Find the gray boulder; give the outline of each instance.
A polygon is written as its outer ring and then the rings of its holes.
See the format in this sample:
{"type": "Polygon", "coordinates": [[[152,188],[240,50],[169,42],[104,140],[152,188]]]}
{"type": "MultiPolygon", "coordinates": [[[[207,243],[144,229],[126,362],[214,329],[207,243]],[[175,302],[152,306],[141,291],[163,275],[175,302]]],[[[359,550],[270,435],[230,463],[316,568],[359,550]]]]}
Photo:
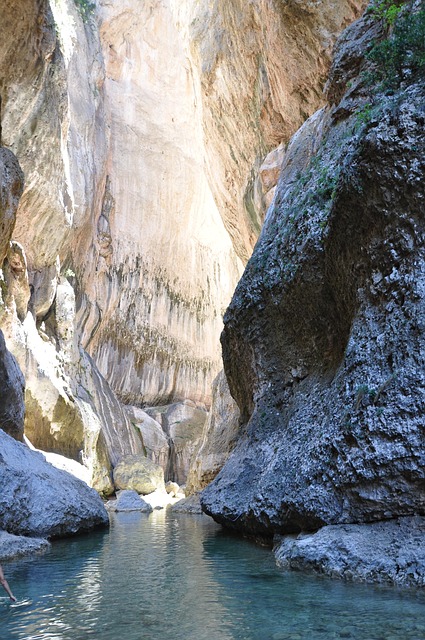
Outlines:
{"type": "Polygon", "coordinates": [[[117,493],[117,499],[107,502],[106,505],[108,510],[118,512],[138,511],[148,513],[153,511],[151,505],[144,501],[136,491],[132,490],[122,490],[117,493]]]}
{"type": "Polygon", "coordinates": [[[142,495],[150,494],[157,489],[164,489],[164,473],[161,467],[142,455],[126,456],[118,463],[113,472],[113,476],[115,487],[122,490],[127,489],[131,489],[142,495]]]}
{"type": "Polygon", "coordinates": [[[25,384],[23,376],[14,357],[7,349],[2,331],[0,329],[0,428],[17,440],[23,440],[25,407],[24,406],[24,390],[25,384]]]}
{"type": "Polygon", "coordinates": [[[32,538],[10,534],[4,531],[0,531],[0,561],[8,560],[14,558],[41,553],[47,550],[51,546],[49,541],[44,538],[32,538]]]}
{"type": "Polygon", "coordinates": [[[194,494],[189,497],[185,499],[180,500],[170,508],[174,512],[180,513],[195,514],[201,514],[203,513],[200,501],[199,494],[194,494]]]}
{"type": "Polygon", "coordinates": [[[51,538],[75,534],[95,528],[108,525],[109,521],[107,513],[101,499],[96,491],[80,480],[66,472],[55,468],[47,462],[42,454],[31,450],[0,430],[0,528],[17,535],[48,537],[51,538]]]}
{"type": "Polygon", "coordinates": [[[275,553],[278,565],[286,569],[311,572],[354,581],[421,587],[425,586],[425,548],[423,543],[425,532],[425,517],[411,517],[391,521],[357,525],[336,525],[324,527],[316,533],[288,537],[276,537],[275,553]]]}

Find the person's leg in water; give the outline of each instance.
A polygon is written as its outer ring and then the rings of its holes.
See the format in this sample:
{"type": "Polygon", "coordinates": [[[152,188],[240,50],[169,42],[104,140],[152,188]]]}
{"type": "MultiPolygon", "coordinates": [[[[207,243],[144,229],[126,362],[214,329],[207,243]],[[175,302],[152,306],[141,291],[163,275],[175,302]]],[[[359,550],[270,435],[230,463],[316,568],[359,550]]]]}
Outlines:
{"type": "Polygon", "coordinates": [[[2,567],[0,564],[0,583],[8,594],[10,598],[11,601],[16,602],[16,599],[11,590],[6,579],[5,579],[2,567]]]}

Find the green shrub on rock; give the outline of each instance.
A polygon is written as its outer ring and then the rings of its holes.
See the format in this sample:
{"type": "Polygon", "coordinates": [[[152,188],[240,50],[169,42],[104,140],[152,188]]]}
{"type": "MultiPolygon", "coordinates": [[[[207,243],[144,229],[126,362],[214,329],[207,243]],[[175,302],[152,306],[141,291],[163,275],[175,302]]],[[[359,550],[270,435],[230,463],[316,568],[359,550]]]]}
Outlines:
{"type": "Polygon", "coordinates": [[[404,80],[414,77],[425,71],[425,9],[421,6],[420,10],[413,10],[410,5],[403,7],[392,4],[386,8],[383,16],[389,26],[393,25],[388,37],[374,46],[367,57],[376,66],[370,75],[370,83],[380,83],[383,88],[395,88],[404,80]]]}

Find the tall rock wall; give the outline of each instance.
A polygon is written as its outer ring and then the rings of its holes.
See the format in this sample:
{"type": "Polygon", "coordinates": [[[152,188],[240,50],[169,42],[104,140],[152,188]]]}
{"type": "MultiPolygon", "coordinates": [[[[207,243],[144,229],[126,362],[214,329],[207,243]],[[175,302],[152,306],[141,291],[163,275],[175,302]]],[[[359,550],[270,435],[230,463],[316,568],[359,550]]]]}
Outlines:
{"type": "Polygon", "coordinates": [[[83,342],[121,399],[128,404],[161,404],[176,398],[210,402],[210,384],[220,365],[219,337],[223,314],[242,269],[211,193],[204,167],[205,155],[196,71],[185,53],[183,37],[176,26],[169,2],[142,3],[128,0],[120,3],[101,3],[99,10],[100,29],[106,73],[105,98],[110,126],[108,173],[103,202],[89,249],[79,242],[83,293],[79,313],[83,342]]]}
{"type": "MultiPolygon", "coordinates": [[[[332,50],[336,37],[346,25],[354,20],[365,5],[363,0],[352,0],[313,2],[306,0],[292,0],[288,2],[256,0],[248,3],[241,0],[200,0],[187,28],[191,55],[200,77],[207,172],[210,184],[225,225],[239,256],[246,263],[259,234],[265,211],[264,193],[259,177],[259,169],[266,154],[282,142],[286,143],[294,132],[323,102],[322,90],[330,63],[332,50]]],[[[186,3],[176,2],[171,4],[183,5],[179,11],[184,17],[186,3]]]]}
{"type": "Polygon", "coordinates": [[[203,493],[202,502],[207,512],[226,525],[255,534],[269,535],[315,529],[325,524],[368,522],[424,513],[424,285],[424,239],[423,210],[425,163],[423,58],[411,56],[411,47],[423,52],[424,12],[418,14],[411,3],[400,14],[394,37],[389,34],[389,26],[370,12],[348,29],[339,42],[327,89],[329,104],[309,119],[292,139],[283,162],[276,195],[259,240],[227,312],[222,340],[224,363],[230,389],[241,411],[242,423],[238,442],[222,471],[203,493]],[[388,38],[384,55],[375,55],[375,67],[365,56],[383,37],[388,38]],[[392,67],[391,59],[402,61],[392,67]]]}
{"type": "Polygon", "coordinates": [[[119,403],[158,405],[188,398],[196,402],[211,403],[211,382],[221,367],[219,339],[224,312],[260,228],[265,206],[257,169],[268,150],[285,139],[322,102],[321,89],[333,41],[343,25],[352,20],[363,2],[325,0],[319,8],[307,1],[254,3],[158,0],[142,3],[132,0],[86,2],[82,0],[4,0],[1,11],[0,80],[2,142],[17,155],[25,175],[25,187],[17,213],[12,244],[0,248],[8,254],[4,277],[7,292],[1,322],[8,346],[16,356],[26,379],[26,429],[34,445],[85,460],[92,470],[93,483],[102,491],[111,491],[111,468],[121,456],[140,452],[143,446],[119,403]]]}

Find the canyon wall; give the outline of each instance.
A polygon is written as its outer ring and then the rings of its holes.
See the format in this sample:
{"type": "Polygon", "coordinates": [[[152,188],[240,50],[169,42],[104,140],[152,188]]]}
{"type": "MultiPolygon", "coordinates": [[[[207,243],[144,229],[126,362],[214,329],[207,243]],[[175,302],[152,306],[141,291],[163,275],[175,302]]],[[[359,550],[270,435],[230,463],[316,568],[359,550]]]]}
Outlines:
{"type": "Polygon", "coordinates": [[[321,91],[335,36],[356,14],[363,2],[313,3],[303,0],[281,2],[179,2],[172,0],[89,2],[82,0],[5,0],[2,5],[3,38],[0,47],[1,134],[3,144],[15,152],[25,175],[25,188],[18,208],[14,230],[4,274],[6,292],[1,323],[8,346],[19,363],[26,381],[26,433],[35,446],[82,460],[91,469],[92,483],[105,494],[113,490],[111,470],[121,456],[143,452],[143,442],[120,403],[139,406],[164,404],[189,399],[202,407],[211,403],[211,383],[221,366],[219,339],[223,313],[257,237],[276,176],[264,186],[257,173],[265,155],[274,146],[285,142],[296,127],[323,102],[321,91]]]}
{"type": "Polygon", "coordinates": [[[254,252],[225,315],[225,327],[222,337],[224,365],[230,389],[241,413],[241,426],[235,448],[217,478],[204,490],[201,500],[205,511],[229,527],[255,535],[269,536],[315,529],[329,524],[373,522],[424,513],[424,290],[424,227],[422,218],[425,174],[423,26],[425,19],[422,2],[407,4],[392,32],[382,16],[371,11],[347,29],[338,44],[327,87],[328,104],[311,117],[293,137],[284,157],[276,194],[254,252]]]}

